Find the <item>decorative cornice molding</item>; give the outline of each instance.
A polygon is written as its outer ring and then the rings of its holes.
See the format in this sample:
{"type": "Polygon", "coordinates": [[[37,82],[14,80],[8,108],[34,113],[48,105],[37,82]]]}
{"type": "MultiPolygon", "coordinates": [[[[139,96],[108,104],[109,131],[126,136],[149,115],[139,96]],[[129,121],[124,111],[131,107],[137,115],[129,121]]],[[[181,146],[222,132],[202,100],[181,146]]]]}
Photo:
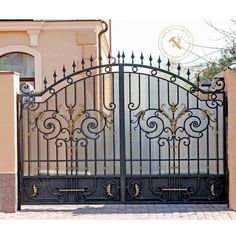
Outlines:
{"type": "Polygon", "coordinates": [[[34,31],[31,30],[27,31],[27,32],[30,38],[30,46],[38,46],[38,39],[40,32],[40,30],[32,30],[34,31]]]}
{"type": "Polygon", "coordinates": [[[51,30],[73,30],[86,29],[95,30],[99,27],[99,22],[72,22],[57,22],[34,21],[30,22],[0,22],[0,31],[32,31],[51,30]]]}

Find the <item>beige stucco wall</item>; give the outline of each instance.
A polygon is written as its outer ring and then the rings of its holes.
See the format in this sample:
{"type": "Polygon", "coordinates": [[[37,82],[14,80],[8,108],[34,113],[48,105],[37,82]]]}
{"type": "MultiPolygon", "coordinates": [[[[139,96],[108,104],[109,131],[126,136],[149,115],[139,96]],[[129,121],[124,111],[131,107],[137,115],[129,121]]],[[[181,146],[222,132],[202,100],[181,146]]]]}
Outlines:
{"type": "Polygon", "coordinates": [[[0,78],[1,82],[0,91],[0,211],[7,212],[15,212],[17,209],[17,145],[17,101],[16,96],[18,92],[19,88],[19,74],[12,72],[0,72],[0,78]]]}
{"type": "Polygon", "coordinates": [[[228,160],[229,182],[229,205],[230,209],[232,209],[236,211],[236,147],[235,143],[236,133],[236,92],[235,94],[236,88],[236,71],[228,69],[225,73],[226,89],[227,93],[228,107],[228,119],[227,138],[227,142],[228,160]]]}
{"type": "MultiPolygon", "coordinates": [[[[45,76],[49,82],[53,81],[52,75],[55,69],[60,79],[62,76],[62,68],[64,63],[67,69],[66,75],[72,73],[72,64],[74,59],[78,66],[77,70],[81,68],[80,62],[83,56],[86,60],[88,65],[90,64],[89,59],[92,53],[94,58],[98,58],[98,36],[104,26],[100,20],[95,21],[38,21],[0,22],[0,55],[7,52],[3,48],[7,46],[12,46],[11,52],[14,51],[15,46],[23,45],[33,49],[40,53],[41,57],[35,66],[39,68],[40,72],[36,77],[36,86],[37,90],[42,90],[44,86],[43,81],[45,76]]],[[[110,49],[107,33],[101,36],[101,54],[105,54],[107,55],[110,49]]]]}
{"type": "Polygon", "coordinates": [[[4,83],[1,83],[0,90],[0,120],[0,173],[11,173],[16,172],[17,156],[17,120],[16,99],[16,95],[19,89],[19,73],[4,73],[0,72],[0,80],[4,83]]]}

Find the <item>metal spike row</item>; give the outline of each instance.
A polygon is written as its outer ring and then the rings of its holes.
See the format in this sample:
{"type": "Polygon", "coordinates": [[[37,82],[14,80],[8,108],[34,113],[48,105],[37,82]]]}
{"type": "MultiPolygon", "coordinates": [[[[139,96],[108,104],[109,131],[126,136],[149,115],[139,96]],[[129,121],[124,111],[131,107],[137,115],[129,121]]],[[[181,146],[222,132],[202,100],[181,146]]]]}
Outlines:
{"type": "Polygon", "coordinates": [[[187,73],[188,79],[189,81],[189,77],[191,73],[188,67],[187,73]]]}
{"type": "Polygon", "coordinates": [[[169,72],[170,70],[170,68],[171,64],[169,58],[167,62],[167,68],[169,72]]]}
{"type": "Polygon", "coordinates": [[[53,74],[54,82],[55,84],[56,80],[57,75],[55,69],[53,74]]]}
{"type": "Polygon", "coordinates": [[[120,56],[120,52],[119,50],[117,55],[118,61],[118,63],[120,63],[120,59],[121,55],[120,56]]]}
{"type": "Polygon", "coordinates": [[[141,63],[143,66],[143,61],[144,57],[142,51],[141,53],[141,57],[140,55],[141,63]]]}
{"type": "Polygon", "coordinates": [[[85,61],[83,57],[81,61],[82,69],[84,69],[85,61]]]}
{"type": "Polygon", "coordinates": [[[178,75],[180,75],[181,67],[179,62],[177,67],[178,75]]]}
{"type": "Polygon", "coordinates": [[[124,63],[124,61],[125,55],[123,50],[121,57],[122,57],[122,63],[124,63]]]}
{"type": "Polygon", "coordinates": [[[63,73],[63,77],[65,77],[65,75],[66,69],[64,64],[63,66],[63,70],[62,68],[63,73]]]}
{"type": "Polygon", "coordinates": [[[109,51],[108,56],[108,62],[110,65],[111,61],[111,56],[109,51]]]}
{"type": "Polygon", "coordinates": [[[133,51],[132,52],[131,56],[132,62],[133,65],[134,63],[134,59],[135,57],[133,51]]]}
{"type": "Polygon", "coordinates": [[[199,88],[200,84],[200,78],[199,73],[196,80],[197,80],[197,85],[199,88]]]}
{"type": "Polygon", "coordinates": [[[75,73],[76,64],[74,59],[72,66],[73,70],[73,73],[75,73]]]}
{"type": "Polygon", "coordinates": [[[152,66],[152,62],[153,58],[152,59],[151,53],[149,58],[150,64],[150,66],[152,66]]]}
{"type": "Polygon", "coordinates": [[[158,62],[158,66],[160,69],[161,61],[161,60],[160,55],[157,62],[158,62]]]}
{"type": "Polygon", "coordinates": [[[93,62],[94,60],[92,56],[92,54],[89,60],[90,60],[90,66],[92,67],[93,66],[93,62]]]}
{"type": "Polygon", "coordinates": [[[46,76],[44,80],[44,84],[45,90],[47,87],[47,83],[48,83],[46,78],[46,76]]]}

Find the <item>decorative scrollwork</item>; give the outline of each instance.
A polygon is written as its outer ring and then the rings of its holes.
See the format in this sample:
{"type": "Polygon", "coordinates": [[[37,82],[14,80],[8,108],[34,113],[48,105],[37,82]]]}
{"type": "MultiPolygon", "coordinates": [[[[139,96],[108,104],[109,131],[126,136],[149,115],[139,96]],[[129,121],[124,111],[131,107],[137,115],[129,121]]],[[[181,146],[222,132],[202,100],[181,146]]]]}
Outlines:
{"type": "Polygon", "coordinates": [[[145,134],[147,138],[152,138],[161,137],[163,133],[170,133],[170,139],[180,140],[184,138],[189,136],[194,138],[198,138],[202,137],[204,131],[209,126],[214,129],[212,122],[216,122],[214,117],[214,113],[207,110],[208,109],[194,108],[190,108],[188,109],[186,105],[182,103],[182,109],[178,108],[177,104],[172,103],[168,109],[169,110],[165,109],[165,104],[161,105],[160,109],[152,109],[142,110],[135,114],[136,120],[132,120],[131,123],[136,124],[133,129],[135,130],[139,127],[145,134]],[[170,126],[165,126],[166,122],[167,120],[170,126]],[[187,136],[183,136],[184,132],[187,136]],[[177,113],[178,109],[180,111],[177,113]],[[182,135],[179,134],[182,133],[182,135]]]}
{"type": "Polygon", "coordinates": [[[20,92],[24,94],[31,94],[35,93],[35,89],[34,88],[31,84],[27,82],[24,82],[20,84],[20,92]]]}
{"type": "Polygon", "coordinates": [[[137,199],[141,199],[142,197],[141,191],[143,184],[143,180],[138,178],[132,178],[132,180],[131,178],[127,184],[127,188],[129,195],[133,198],[137,199]]]}
{"type": "Polygon", "coordinates": [[[112,191],[112,187],[111,184],[108,184],[106,187],[106,193],[109,197],[113,197],[112,191]]]}
{"type": "Polygon", "coordinates": [[[134,186],[135,191],[134,196],[134,197],[138,197],[140,194],[141,190],[140,186],[136,183],[134,186]]]}
{"type": "Polygon", "coordinates": [[[48,140],[57,138],[57,140],[61,138],[59,136],[61,133],[67,143],[70,140],[77,142],[83,138],[83,137],[78,137],[79,134],[83,134],[84,137],[89,139],[95,139],[99,138],[99,134],[106,128],[111,129],[110,124],[112,124],[111,115],[107,115],[104,111],[94,110],[84,110],[83,105],[80,105],[78,111],[70,104],[64,112],[62,105],[59,105],[56,111],[48,110],[41,111],[37,113],[34,118],[30,123],[33,130],[37,128],[43,135],[44,138],[48,140]],[[66,133],[69,137],[65,138],[66,133]]]}
{"type": "Polygon", "coordinates": [[[32,200],[36,200],[40,199],[40,193],[39,189],[41,188],[41,184],[42,185],[40,180],[38,179],[30,179],[26,181],[24,185],[25,192],[28,198],[32,200]]]}
{"type": "Polygon", "coordinates": [[[222,192],[222,182],[217,178],[212,177],[206,180],[208,181],[206,182],[208,189],[209,194],[208,197],[209,199],[216,198],[220,196],[222,192]]]}
{"type": "Polygon", "coordinates": [[[223,77],[219,77],[221,78],[214,79],[210,88],[211,91],[218,92],[223,91],[225,87],[225,82],[223,77]]]}
{"type": "Polygon", "coordinates": [[[119,189],[119,185],[117,180],[112,178],[109,178],[104,180],[103,185],[105,192],[106,197],[108,197],[108,199],[114,199],[117,195],[119,189]]]}
{"type": "Polygon", "coordinates": [[[32,188],[32,192],[31,197],[35,198],[36,196],[37,198],[38,192],[38,186],[37,188],[36,184],[33,184],[32,188]]]}

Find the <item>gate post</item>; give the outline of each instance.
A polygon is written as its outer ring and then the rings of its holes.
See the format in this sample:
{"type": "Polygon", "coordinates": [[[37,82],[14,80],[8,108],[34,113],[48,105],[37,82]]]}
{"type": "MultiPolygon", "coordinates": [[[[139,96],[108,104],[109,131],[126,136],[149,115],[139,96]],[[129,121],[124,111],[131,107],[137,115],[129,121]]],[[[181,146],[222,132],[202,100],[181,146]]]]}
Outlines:
{"type": "Polygon", "coordinates": [[[17,94],[19,90],[19,73],[13,72],[0,72],[0,131],[0,211],[7,213],[11,213],[16,212],[17,208],[17,156],[17,94]]]}
{"type": "Polygon", "coordinates": [[[228,109],[228,123],[226,133],[227,131],[227,144],[228,164],[228,168],[229,196],[229,208],[236,211],[236,147],[235,143],[236,131],[236,72],[235,70],[227,69],[226,73],[225,71],[226,92],[228,104],[226,104],[226,105],[228,109]]]}
{"type": "Polygon", "coordinates": [[[125,161],[126,151],[125,132],[125,102],[124,83],[124,65],[120,64],[119,67],[119,116],[120,144],[120,185],[121,203],[125,203],[126,193],[126,186],[125,179],[126,165],[125,161]]]}

